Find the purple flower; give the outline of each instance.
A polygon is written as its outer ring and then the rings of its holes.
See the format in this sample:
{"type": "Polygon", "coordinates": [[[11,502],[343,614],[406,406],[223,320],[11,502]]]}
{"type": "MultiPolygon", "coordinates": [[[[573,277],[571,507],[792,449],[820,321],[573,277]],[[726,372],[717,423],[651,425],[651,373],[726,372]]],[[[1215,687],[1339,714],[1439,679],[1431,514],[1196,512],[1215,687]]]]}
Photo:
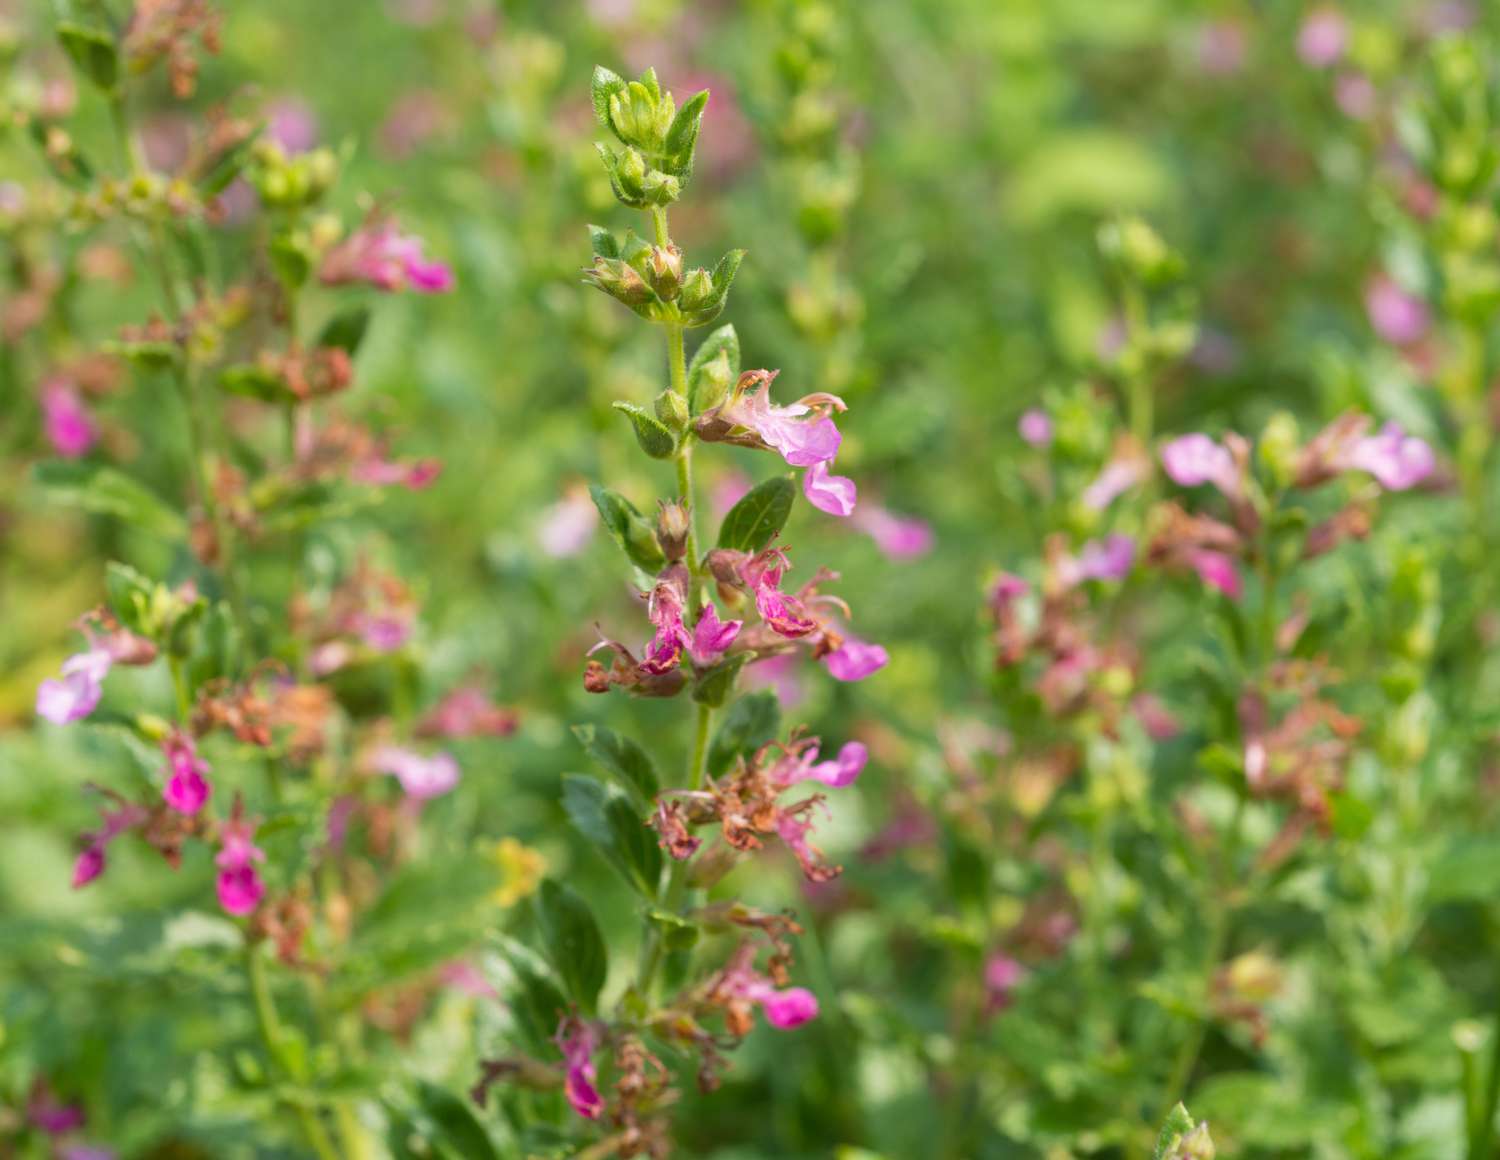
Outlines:
{"type": "Polygon", "coordinates": [[[747,996],[760,1002],[767,1020],[772,1026],[782,1030],[793,1029],[817,1017],[819,1010],[818,1001],[811,991],[800,987],[792,987],[780,990],[766,986],[747,996]]]}
{"type": "Polygon", "coordinates": [[[1239,474],[1230,451],[1205,434],[1193,433],[1172,440],[1161,449],[1161,459],[1167,475],[1181,487],[1194,487],[1209,483],[1228,496],[1239,492],[1239,474]]]}
{"type": "Polygon", "coordinates": [[[747,429],[757,435],[765,445],[779,452],[789,465],[805,467],[834,460],[842,437],[827,411],[843,412],[847,407],[839,397],[825,393],[811,394],[790,405],[777,405],[770,401],[771,384],[776,376],[774,372],[752,371],[742,375],[731,400],[716,410],[715,421],[747,429]]]}
{"type": "Polygon", "coordinates": [[[53,379],[44,386],[41,401],[46,436],[58,455],[65,458],[77,458],[86,454],[97,441],[97,427],[76,391],[65,380],[53,379]]]}
{"type": "Polygon", "coordinates": [[[1403,428],[1397,422],[1388,422],[1377,435],[1360,438],[1354,445],[1349,455],[1349,466],[1369,473],[1386,489],[1396,491],[1409,489],[1426,479],[1435,469],[1435,456],[1430,446],[1420,438],[1405,435],[1403,428]]]}
{"type": "Polygon", "coordinates": [[[102,814],[103,824],[98,831],[84,835],[86,843],[75,862],[71,883],[72,889],[79,889],[97,879],[106,868],[108,844],[118,836],[130,828],[146,821],[148,814],[142,807],[120,800],[119,808],[112,810],[104,810],[102,814]]]}
{"type": "Polygon", "coordinates": [[[275,101],[268,109],[266,129],[267,137],[278,144],[288,154],[302,153],[314,148],[318,139],[318,126],[316,117],[311,108],[303,101],[293,96],[275,101]]]}
{"type": "Polygon", "coordinates": [[[992,1015],[1010,1006],[1016,988],[1025,977],[1027,971],[1020,962],[1003,952],[996,951],[986,961],[984,972],[984,982],[987,994],[987,1011],[992,1015]]]}
{"type": "Polygon", "coordinates": [[[1114,457],[1103,468],[1095,479],[1083,492],[1081,500],[1085,507],[1093,511],[1101,511],[1108,507],[1117,497],[1145,479],[1150,471],[1150,461],[1133,446],[1117,449],[1114,457]]]}
{"type": "Polygon", "coordinates": [[[396,776],[407,796],[420,801],[444,795],[455,787],[460,777],[460,769],[455,759],[446,752],[423,755],[401,747],[385,746],[375,752],[371,760],[372,767],[381,772],[396,776]]]}
{"type": "Polygon", "coordinates": [[[1011,573],[1001,572],[991,588],[989,600],[992,609],[999,612],[1008,608],[1018,599],[1030,592],[1030,584],[1024,579],[1011,573]]]}
{"type": "Polygon", "coordinates": [[[1348,25],[1342,13],[1337,8],[1323,7],[1309,14],[1300,27],[1297,38],[1297,53],[1304,63],[1314,68],[1326,68],[1337,62],[1346,51],[1348,40],[1348,25]]]}
{"type": "Polygon", "coordinates": [[[1372,327],[1381,338],[1394,345],[1405,346],[1421,340],[1426,334],[1430,325],[1430,311],[1423,300],[1407,292],[1392,279],[1384,275],[1377,275],[1368,282],[1365,292],[1365,308],[1372,327]]]}
{"type": "Polygon", "coordinates": [[[857,497],[856,484],[850,478],[830,475],[826,461],[819,461],[808,467],[803,476],[803,488],[805,496],[813,506],[829,514],[846,518],[854,513],[857,497]]]}
{"type": "Polygon", "coordinates": [[[1083,545],[1072,568],[1072,583],[1088,580],[1122,580],[1134,566],[1135,544],[1131,537],[1119,534],[1112,534],[1101,540],[1092,540],[1083,545]]]}
{"type": "Polygon", "coordinates": [[[1224,553],[1208,549],[1198,549],[1190,555],[1188,562],[1203,582],[1216,589],[1233,600],[1239,600],[1242,594],[1242,580],[1233,559],[1224,553]]]}
{"type": "Polygon", "coordinates": [[[578,1019],[575,1015],[562,1019],[554,1040],[563,1056],[566,1070],[564,1093],[573,1110],[580,1116],[587,1119],[597,1119],[604,1111],[604,1102],[595,1086],[597,1071],[592,1059],[600,1044],[598,1031],[594,1024],[578,1019]]]}
{"type": "Polygon", "coordinates": [[[357,618],[357,631],[363,642],[376,651],[386,653],[397,651],[405,645],[410,638],[413,630],[413,611],[408,608],[377,613],[362,613],[357,618]]]}
{"type": "Polygon", "coordinates": [[[405,288],[425,293],[447,292],[453,288],[454,277],[450,268],[443,263],[424,259],[421,240],[415,236],[402,234],[391,219],[381,218],[368,222],[325,256],[319,276],[325,285],[363,283],[388,292],[405,288]]]}
{"type": "Polygon", "coordinates": [[[816,780],[831,788],[844,788],[856,781],[868,761],[868,753],[864,744],[851,740],[842,747],[836,759],[818,762],[819,746],[813,743],[779,761],[772,774],[779,784],[787,786],[808,780],[816,780]]]}
{"type": "Polygon", "coordinates": [[[817,629],[818,625],[807,613],[806,607],[798,597],[779,591],[782,574],[791,566],[785,552],[777,548],[767,548],[744,562],[740,568],[741,578],[754,594],[757,610],[765,623],[781,636],[792,638],[805,636],[817,629]]]}
{"type": "Polygon", "coordinates": [[[240,804],[236,802],[234,816],[224,825],[221,835],[221,848],[215,859],[219,871],[216,883],[218,899],[222,908],[232,916],[243,917],[253,913],[264,897],[265,887],[254,864],[265,861],[265,855],[253,842],[256,823],[241,816],[240,804]]]}
{"type": "Polygon", "coordinates": [[[721,621],[712,602],[705,604],[687,647],[692,659],[697,665],[705,667],[717,663],[738,635],[743,622],[738,620],[721,621]]]}
{"type": "Polygon", "coordinates": [[[1050,416],[1041,409],[1034,408],[1028,410],[1021,416],[1018,427],[1021,438],[1028,444],[1034,447],[1047,447],[1052,443],[1054,435],[1054,424],[1050,416]]]}
{"type": "Polygon", "coordinates": [[[84,1109],[79,1105],[62,1103],[45,1081],[39,1080],[33,1085],[26,1107],[26,1118],[32,1127],[48,1135],[61,1135],[82,1127],[86,1121],[84,1109]]]}
{"type": "Polygon", "coordinates": [[[197,814],[211,796],[212,788],[206,777],[210,770],[209,765],[198,756],[192,738],[177,730],[161,743],[168,762],[170,774],[162,795],[171,808],[185,815],[197,814]]]}
{"type": "Polygon", "coordinates": [[[97,879],[103,872],[106,862],[106,852],[104,846],[98,843],[91,843],[79,855],[75,862],[71,882],[72,889],[79,889],[97,879]]]}
{"type": "Polygon", "coordinates": [[[38,688],[35,706],[37,715],[55,724],[67,724],[83,719],[93,712],[102,697],[102,683],[113,662],[112,654],[105,648],[92,648],[88,651],[70,656],[63,664],[61,679],[47,679],[38,688]]]}
{"type": "Polygon", "coordinates": [[[889,663],[889,654],[883,646],[847,636],[838,647],[822,659],[829,672],[835,679],[848,682],[863,680],[889,663]]]}
{"type": "Polygon", "coordinates": [[[931,551],[934,540],[932,529],[926,522],[918,518],[901,516],[877,505],[867,503],[860,510],[854,521],[857,526],[871,537],[880,551],[890,560],[904,560],[922,556],[931,551]]]}

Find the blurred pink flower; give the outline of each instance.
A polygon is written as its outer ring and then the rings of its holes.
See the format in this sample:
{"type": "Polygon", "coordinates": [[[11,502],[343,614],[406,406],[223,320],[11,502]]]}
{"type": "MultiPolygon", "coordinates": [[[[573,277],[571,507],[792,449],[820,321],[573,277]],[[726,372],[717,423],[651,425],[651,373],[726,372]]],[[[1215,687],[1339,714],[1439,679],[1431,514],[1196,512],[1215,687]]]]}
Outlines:
{"type": "Polygon", "coordinates": [[[87,453],[97,441],[97,428],[90,414],[76,391],[66,381],[55,378],[44,384],[41,402],[46,435],[57,455],[66,458],[78,458],[87,453]]]}
{"type": "Polygon", "coordinates": [[[716,516],[720,519],[746,494],[750,491],[753,485],[750,477],[735,469],[731,468],[718,477],[714,482],[711,489],[711,506],[716,516]]]}
{"type": "Polygon", "coordinates": [[[1122,580],[1133,567],[1135,552],[1135,542],[1129,535],[1113,534],[1104,538],[1089,541],[1082,546],[1075,561],[1067,562],[1072,566],[1063,570],[1069,586],[1085,580],[1122,580]]]}
{"type": "Polygon", "coordinates": [[[1179,486],[1195,487],[1210,483],[1227,496],[1239,493],[1239,474],[1230,451],[1205,434],[1193,433],[1178,437],[1163,446],[1160,453],[1163,466],[1170,479],[1179,486]]]}
{"type": "Polygon", "coordinates": [[[759,1002],[768,1022],[774,1027],[784,1030],[793,1029],[817,1017],[820,1008],[814,994],[805,988],[795,987],[778,990],[768,984],[762,984],[748,992],[746,997],[759,1002]]]}
{"type": "Polygon", "coordinates": [[[933,548],[934,537],[930,525],[918,518],[898,515],[880,506],[866,502],[854,518],[854,524],[871,537],[880,551],[889,559],[896,561],[924,556],[933,548]]]}
{"type": "Polygon", "coordinates": [[[1050,416],[1043,410],[1034,408],[1027,411],[1021,416],[1018,427],[1022,440],[1034,447],[1045,447],[1050,445],[1054,436],[1054,424],[1050,416]]]}
{"type": "Polygon", "coordinates": [[[1352,120],[1363,121],[1371,119],[1377,110],[1378,93],[1370,79],[1362,73],[1346,72],[1340,74],[1335,82],[1334,92],[1335,100],[1340,110],[1352,120]]]}
{"type": "Polygon", "coordinates": [[[1380,337],[1394,345],[1403,346],[1417,342],[1426,335],[1430,324],[1429,309],[1423,300],[1407,292],[1388,276],[1382,274],[1374,277],[1367,283],[1365,291],[1365,306],[1371,325],[1380,337]]]}
{"type": "Polygon", "coordinates": [[[231,916],[242,917],[252,914],[264,897],[265,887],[254,864],[265,860],[265,854],[253,841],[257,823],[243,818],[238,800],[233,815],[221,828],[220,849],[215,859],[219,871],[216,881],[216,891],[221,907],[231,916]]]}
{"type": "Polygon", "coordinates": [[[1232,76],[1242,71],[1247,56],[1248,40],[1244,25],[1240,21],[1229,18],[1218,18],[1204,21],[1196,31],[1196,56],[1198,67],[1205,75],[1218,78],[1232,76]]]}
{"type": "Polygon", "coordinates": [[[212,788],[206,776],[211,770],[207,763],[198,756],[193,740],[179,729],[162,741],[162,749],[167,759],[170,774],[163,791],[163,798],[171,808],[185,815],[197,814],[211,796],[212,788]]]}
{"type": "Polygon", "coordinates": [[[805,699],[805,691],[800,675],[801,671],[798,659],[793,653],[780,653],[751,664],[744,670],[743,683],[747,689],[764,688],[773,689],[784,708],[793,708],[805,699]]]}
{"type": "Polygon", "coordinates": [[[865,745],[857,741],[849,741],[842,747],[836,759],[818,762],[819,746],[814,742],[799,750],[789,753],[775,764],[770,771],[771,780],[780,785],[789,786],[807,780],[815,780],[831,788],[844,788],[856,781],[867,763],[868,753],[865,745]]]}
{"type": "Polygon", "coordinates": [[[594,534],[598,521],[597,510],[587,490],[581,487],[568,489],[564,497],[542,511],[537,534],[543,552],[554,558],[562,559],[574,556],[584,549],[594,534]]]}
{"type": "Polygon", "coordinates": [[[448,794],[460,780],[460,769],[455,759],[446,752],[423,755],[411,750],[394,746],[383,746],[371,756],[371,768],[396,777],[409,797],[421,801],[448,794]]]}
{"type": "Polygon", "coordinates": [[[864,679],[888,664],[890,655],[883,646],[847,636],[838,647],[823,658],[823,662],[831,675],[837,680],[850,682],[864,679]]]}
{"type": "Polygon", "coordinates": [[[317,144],[319,135],[317,118],[309,105],[297,97],[283,97],[270,104],[266,111],[266,135],[288,154],[298,154],[310,150],[317,144]]]}
{"type": "Polygon", "coordinates": [[[1101,470],[1098,475],[1082,493],[1081,501],[1086,508],[1093,511],[1102,511],[1121,495],[1146,479],[1151,471],[1150,460],[1134,445],[1118,447],[1113,457],[1101,470]]]}
{"type": "Polygon", "coordinates": [[[112,654],[105,648],[93,648],[68,658],[63,664],[61,679],[47,679],[38,686],[35,707],[37,715],[55,724],[68,724],[83,719],[93,712],[102,697],[102,684],[113,663],[112,654]]]}
{"type": "Polygon", "coordinates": [[[101,875],[106,867],[108,844],[123,832],[144,822],[148,816],[147,810],[139,806],[122,800],[114,810],[106,809],[102,811],[103,823],[99,829],[90,834],[85,835],[86,845],[76,860],[71,882],[72,889],[78,889],[92,882],[101,875]]]}
{"type": "Polygon", "coordinates": [[[1187,561],[1203,582],[1216,589],[1233,600],[1239,600],[1242,594],[1242,581],[1233,559],[1224,553],[1208,549],[1200,549],[1191,553],[1187,561]]]}
{"type": "Polygon", "coordinates": [[[1003,952],[998,951],[991,954],[985,963],[984,980],[987,995],[986,1008],[987,1013],[993,1014],[1005,1009],[1012,1003],[1015,989],[1026,976],[1026,970],[1020,962],[1003,952]]]}
{"type": "Polygon", "coordinates": [[[574,1016],[567,1016],[562,1020],[554,1040],[563,1056],[566,1070],[564,1093],[569,1104],[578,1115],[587,1119],[597,1119],[603,1112],[604,1102],[595,1086],[597,1071],[592,1058],[600,1045],[599,1033],[595,1025],[574,1016]]]}
{"type": "Polygon", "coordinates": [[[1331,7],[1321,7],[1308,15],[1300,27],[1297,38],[1297,53],[1304,63],[1314,68],[1327,68],[1341,59],[1347,48],[1349,31],[1346,19],[1338,9],[1331,7]]]}
{"type": "Polygon", "coordinates": [[[423,244],[417,237],[400,233],[394,222],[387,218],[377,218],[367,222],[325,256],[320,272],[320,280],[326,285],[364,283],[384,291],[396,291],[404,288],[424,293],[442,293],[453,289],[454,277],[450,268],[443,263],[426,259],[422,254],[423,244]]]}
{"type": "Polygon", "coordinates": [[[1395,491],[1406,490],[1425,480],[1435,469],[1435,455],[1430,445],[1418,437],[1406,435],[1398,422],[1388,422],[1377,435],[1361,437],[1354,445],[1348,457],[1349,466],[1369,473],[1385,488],[1395,491]]]}

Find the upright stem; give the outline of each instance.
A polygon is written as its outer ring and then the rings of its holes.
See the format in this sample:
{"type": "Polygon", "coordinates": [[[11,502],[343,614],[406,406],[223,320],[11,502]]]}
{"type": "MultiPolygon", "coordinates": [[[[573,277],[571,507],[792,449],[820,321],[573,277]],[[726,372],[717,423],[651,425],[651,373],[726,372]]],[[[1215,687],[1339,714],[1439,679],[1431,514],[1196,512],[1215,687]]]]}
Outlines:
{"type": "MultiPolygon", "coordinates": [[[[256,943],[248,943],[246,947],[246,969],[259,1031],[273,1070],[284,1076],[287,1071],[282,1053],[280,1024],[266,974],[263,960],[256,943]]],[[[339,1160],[340,1155],[323,1125],[313,1110],[300,1102],[288,1100],[309,1145],[321,1160],[339,1160]]]]}

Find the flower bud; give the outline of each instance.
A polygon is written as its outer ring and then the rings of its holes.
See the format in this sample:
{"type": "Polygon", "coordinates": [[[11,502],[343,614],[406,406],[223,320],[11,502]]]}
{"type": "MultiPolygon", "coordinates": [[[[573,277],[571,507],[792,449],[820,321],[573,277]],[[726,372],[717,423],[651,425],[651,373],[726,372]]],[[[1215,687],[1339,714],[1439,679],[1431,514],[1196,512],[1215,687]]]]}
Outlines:
{"type": "Polygon", "coordinates": [[[621,260],[596,257],[593,266],[584,270],[584,280],[625,304],[633,306],[650,302],[654,297],[653,291],[635,269],[621,260]]]}
{"type": "Polygon", "coordinates": [[[657,396],[654,403],[656,416],[660,422],[675,434],[680,435],[687,430],[690,419],[687,403],[681,394],[669,389],[657,396]]]}
{"type": "Polygon", "coordinates": [[[652,246],[646,264],[647,277],[658,296],[665,300],[670,300],[676,297],[681,285],[683,269],[683,261],[680,249],[670,243],[666,246],[652,246]]]}
{"type": "Polygon", "coordinates": [[[669,205],[677,200],[681,193],[681,183],[678,178],[655,169],[651,169],[647,173],[642,184],[643,195],[648,203],[659,206],[669,205]]]}
{"type": "Polygon", "coordinates": [[[1300,434],[1296,420],[1290,413],[1282,411],[1274,414],[1266,426],[1259,441],[1258,454],[1261,464],[1273,484],[1278,488],[1289,487],[1297,472],[1299,453],[1300,434]]]}
{"type": "Polygon", "coordinates": [[[635,148],[627,148],[617,161],[614,172],[616,178],[624,191],[632,197],[639,198],[643,196],[647,170],[643,156],[635,148]]]}
{"type": "Polygon", "coordinates": [[[701,309],[707,306],[713,301],[715,292],[711,276],[707,270],[701,267],[690,270],[683,280],[680,296],[680,305],[684,310],[691,311],[701,309]]]}
{"type": "Polygon", "coordinates": [[[656,540],[669,563],[676,563],[684,560],[690,525],[690,514],[686,506],[678,502],[661,502],[656,529],[656,540]]]}

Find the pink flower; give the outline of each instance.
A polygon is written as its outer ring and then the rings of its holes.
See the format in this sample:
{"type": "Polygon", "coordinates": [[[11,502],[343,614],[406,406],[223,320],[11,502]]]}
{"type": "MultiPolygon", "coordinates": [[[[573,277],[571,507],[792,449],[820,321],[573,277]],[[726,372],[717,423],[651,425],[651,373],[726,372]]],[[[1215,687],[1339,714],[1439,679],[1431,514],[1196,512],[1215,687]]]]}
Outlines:
{"type": "Polygon", "coordinates": [[[76,1104],[64,1104],[59,1100],[45,1081],[39,1080],[33,1084],[26,1107],[26,1119],[32,1127],[48,1135],[61,1135],[82,1127],[86,1121],[84,1109],[76,1104]]]}
{"type": "Polygon", "coordinates": [[[1150,472],[1150,461],[1134,448],[1118,450],[1113,459],[1105,465],[1093,482],[1082,493],[1081,500],[1084,506],[1093,511],[1101,511],[1108,507],[1116,498],[1145,479],[1150,472]]]}
{"type": "Polygon", "coordinates": [[[349,475],[351,482],[368,486],[403,486],[412,491],[423,491],[440,477],[442,470],[441,461],[431,458],[412,460],[395,460],[387,458],[383,451],[377,450],[368,457],[357,461],[350,466],[349,475]]]}
{"type": "Polygon", "coordinates": [[[705,667],[716,664],[736,638],[742,626],[743,621],[735,620],[725,622],[719,619],[715,606],[710,601],[704,607],[687,646],[693,661],[700,666],[705,667]]]}
{"type": "Polygon", "coordinates": [[[1369,120],[1377,111],[1378,93],[1373,83],[1363,73],[1345,72],[1336,79],[1334,92],[1336,103],[1342,112],[1352,120],[1361,121],[1369,120]]]}
{"type": "Polygon", "coordinates": [[[314,148],[318,139],[318,126],[316,117],[311,108],[303,101],[293,96],[275,101],[268,109],[266,132],[267,137],[278,144],[288,154],[302,153],[314,148]]]}
{"type": "Polygon", "coordinates": [[[1388,422],[1377,435],[1360,438],[1354,445],[1349,455],[1349,466],[1369,473],[1386,489],[1396,491],[1409,489],[1426,479],[1435,469],[1435,456],[1430,446],[1420,438],[1406,435],[1399,423],[1388,422]]]}
{"type": "Polygon", "coordinates": [[[1088,580],[1122,580],[1129,572],[1134,563],[1135,549],[1134,539],[1126,535],[1112,534],[1101,540],[1092,540],[1083,545],[1072,568],[1072,583],[1088,580]]]}
{"type": "Polygon", "coordinates": [[[812,505],[829,514],[846,518],[854,513],[858,493],[855,485],[850,478],[830,475],[826,460],[809,465],[803,476],[803,488],[805,496],[812,505]]]}
{"type": "Polygon", "coordinates": [[[867,763],[868,755],[865,745],[856,741],[847,742],[841,749],[836,759],[818,762],[819,746],[815,741],[796,752],[790,753],[773,767],[772,776],[779,785],[788,786],[807,780],[816,780],[831,788],[843,788],[854,783],[867,763]]]}
{"type": "Polygon", "coordinates": [[[766,986],[747,996],[760,1002],[767,1020],[772,1026],[782,1030],[793,1029],[816,1018],[819,1013],[819,1004],[812,992],[804,988],[794,987],[779,990],[766,986]]]}
{"type": "Polygon", "coordinates": [[[257,823],[242,817],[240,804],[237,800],[233,816],[224,824],[221,834],[221,848],[214,861],[219,868],[216,885],[220,906],[231,916],[243,917],[253,913],[264,897],[265,887],[254,864],[265,861],[265,854],[252,842],[257,823]]]}
{"type": "Polygon", "coordinates": [[[872,538],[880,551],[890,560],[903,560],[922,556],[931,551],[934,539],[931,527],[921,519],[897,515],[880,506],[866,503],[855,518],[854,523],[872,538]]]}
{"type": "Polygon", "coordinates": [[[1297,39],[1297,53],[1304,63],[1314,68],[1327,68],[1339,60],[1346,51],[1348,40],[1348,25],[1342,13],[1335,8],[1323,7],[1309,14],[1300,27],[1297,39]]]}
{"type": "Polygon", "coordinates": [[[1181,487],[1194,487],[1209,483],[1228,496],[1239,492],[1239,475],[1232,455],[1227,449],[1205,434],[1193,433],[1172,440],[1161,449],[1161,459],[1167,475],[1181,487]]]}
{"type": "Polygon", "coordinates": [[[97,441],[97,427],[78,394],[66,381],[54,378],[44,385],[41,402],[46,436],[58,455],[65,458],[77,458],[86,454],[97,441]]]}
{"type": "Polygon", "coordinates": [[[171,774],[164,788],[163,797],[171,808],[185,815],[197,814],[211,796],[212,788],[206,777],[211,768],[198,756],[192,739],[180,731],[175,731],[162,742],[162,748],[167,758],[171,774]]]}
{"type": "Polygon", "coordinates": [[[69,724],[89,716],[97,706],[102,696],[102,683],[114,662],[111,654],[106,648],[93,648],[70,657],[63,663],[61,679],[47,679],[38,688],[35,705],[37,715],[55,724],[69,724]]]}
{"type": "Polygon", "coordinates": [[[519,719],[515,710],[496,704],[483,688],[467,685],[452,690],[422,719],[417,728],[418,735],[457,738],[488,736],[509,736],[518,729],[519,719]]]}
{"type": "Polygon", "coordinates": [[[1007,609],[1018,599],[1030,592],[1030,585],[1026,580],[1013,574],[1001,572],[991,588],[989,600],[992,609],[998,613],[1007,609]]]}
{"type": "Polygon", "coordinates": [[[424,755],[400,747],[384,746],[376,751],[371,759],[371,766],[378,771],[396,776],[405,792],[412,799],[425,800],[441,796],[451,791],[459,781],[460,769],[455,759],[446,752],[424,755]]]}
{"type": "Polygon", "coordinates": [[[1022,964],[1007,954],[998,951],[990,955],[985,965],[984,980],[987,996],[987,1011],[992,1014],[1004,1009],[1012,1003],[1014,991],[1027,974],[1022,964]]]}
{"type": "Polygon", "coordinates": [[[753,485],[750,477],[735,469],[730,469],[714,481],[710,491],[711,505],[716,516],[720,521],[739,500],[750,491],[753,485]]]}
{"type": "Polygon", "coordinates": [[[560,500],[542,511],[537,536],[543,552],[549,556],[560,559],[569,558],[576,555],[584,549],[592,537],[598,522],[597,510],[588,492],[581,488],[573,488],[560,500]]]}
{"type": "Polygon", "coordinates": [[[86,845],[75,862],[71,883],[72,889],[79,889],[97,879],[106,867],[108,845],[118,836],[130,828],[144,822],[148,816],[147,811],[140,806],[120,800],[118,809],[102,811],[103,823],[99,830],[85,836],[86,845]]]}
{"type": "Polygon", "coordinates": [[[780,591],[779,587],[782,575],[790,566],[786,553],[779,548],[769,548],[743,562],[740,569],[741,578],[754,594],[757,610],[765,623],[781,636],[792,638],[805,636],[816,630],[818,624],[808,614],[805,606],[799,598],[780,591]]]}
{"type": "Polygon", "coordinates": [[[563,1056],[566,1070],[564,1093],[570,1105],[579,1116],[590,1120],[598,1118],[603,1112],[604,1102],[595,1086],[597,1071],[592,1059],[600,1044],[598,1031],[594,1024],[578,1019],[575,1015],[562,1019],[554,1040],[563,1056]]]}
{"type": "Polygon", "coordinates": [[[1247,53],[1247,39],[1244,26],[1236,20],[1221,18],[1205,21],[1197,30],[1196,54],[1199,67],[1204,74],[1213,77],[1225,77],[1239,73],[1243,68],[1247,53]]]}
{"type": "Polygon", "coordinates": [[[1408,293],[1386,275],[1377,275],[1367,283],[1365,293],[1365,306],[1372,327],[1381,338],[1394,345],[1405,346],[1421,340],[1426,334],[1430,325],[1430,311],[1423,300],[1408,293]]]}
{"type": "Polygon", "coordinates": [[[1054,435],[1054,425],[1050,416],[1043,410],[1034,408],[1027,411],[1021,416],[1018,427],[1021,438],[1028,444],[1034,447],[1047,447],[1052,443],[1054,435]]]}
{"type": "Polygon", "coordinates": [[[1187,561],[1203,582],[1216,589],[1233,600],[1239,600],[1242,594],[1242,581],[1233,559],[1225,553],[1201,548],[1191,553],[1187,561]]]}
{"type": "Polygon", "coordinates": [[[770,402],[771,385],[776,372],[752,371],[742,375],[731,400],[716,410],[715,420],[752,431],[769,447],[779,452],[789,465],[805,467],[834,460],[842,438],[827,411],[842,412],[847,408],[841,399],[831,394],[817,393],[806,396],[795,403],[783,406],[770,402]]]}
{"type": "Polygon", "coordinates": [[[742,679],[746,689],[763,688],[773,689],[784,708],[793,708],[805,699],[805,692],[800,674],[799,658],[788,652],[772,655],[749,665],[744,671],[742,679]]]}
{"type": "Polygon", "coordinates": [[[400,233],[394,222],[387,218],[377,218],[367,223],[325,256],[319,276],[325,285],[364,283],[384,291],[397,291],[404,288],[426,293],[447,292],[453,288],[455,278],[450,268],[442,263],[423,258],[421,239],[400,233]]]}
{"type": "Polygon", "coordinates": [[[356,619],[356,629],[360,637],[370,648],[383,653],[394,652],[403,647],[411,637],[414,626],[412,610],[403,609],[374,613],[360,613],[356,619]]]}
{"type": "Polygon", "coordinates": [[[440,969],[439,978],[445,985],[473,998],[499,999],[499,993],[478,968],[471,963],[463,960],[456,960],[445,965],[440,969]]]}
{"type": "Polygon", "coordinates": [[[825,656],[823,661],[830,674],[837,680],[851,682],[864,679],[888,664],[890,656],[884,646],[846,636],[840,646],[825,656]]]}

